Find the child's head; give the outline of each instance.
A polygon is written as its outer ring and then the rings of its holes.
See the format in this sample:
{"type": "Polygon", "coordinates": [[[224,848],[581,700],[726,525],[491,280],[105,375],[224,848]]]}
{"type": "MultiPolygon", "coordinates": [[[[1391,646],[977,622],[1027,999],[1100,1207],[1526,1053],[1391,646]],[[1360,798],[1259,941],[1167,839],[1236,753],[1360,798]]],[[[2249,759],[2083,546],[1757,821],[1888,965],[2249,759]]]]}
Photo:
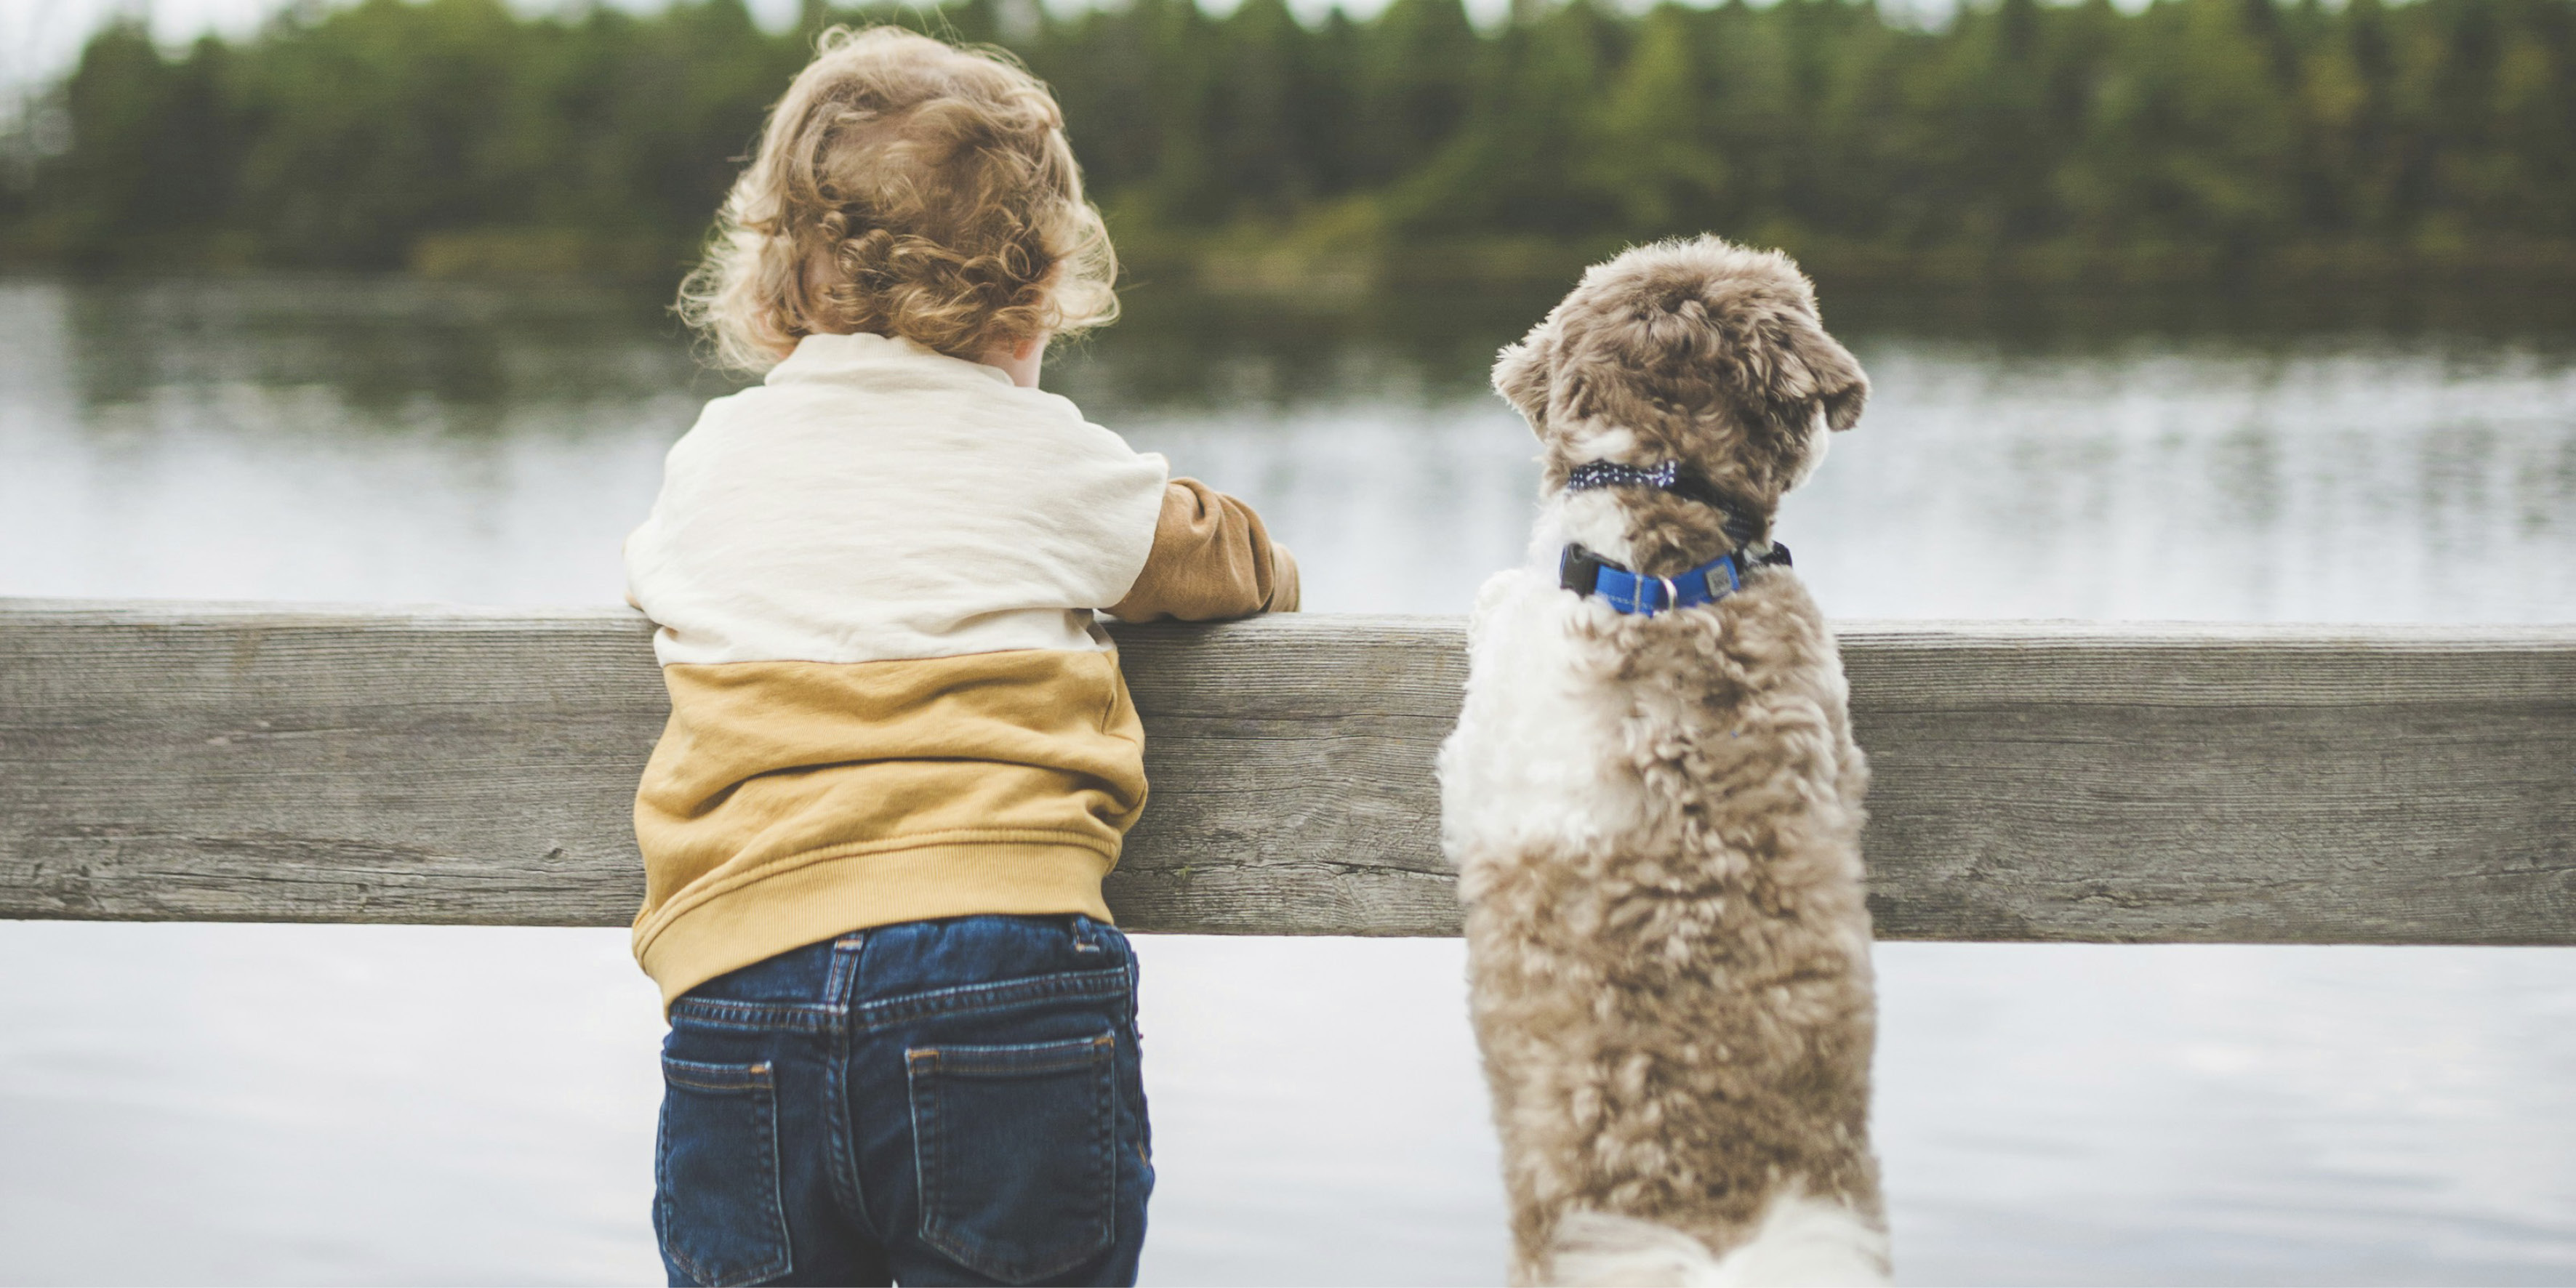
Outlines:
{"type": "Polygon", "coordinates": [[[897,27],[824,32],[817,56],[774,107],[755,156],[730,193],[705,260],[681,291],[682,315],[711,337],[726,364],[755,371],[772,365],[808,333],[864,333],[899,336],[970,361],[1047,335],[1105,323],[1115,317],[1115,258],[1099,214],[1086,200],[1057,105],[1046,87],[1005,55],[965,51],[897,27]]]}

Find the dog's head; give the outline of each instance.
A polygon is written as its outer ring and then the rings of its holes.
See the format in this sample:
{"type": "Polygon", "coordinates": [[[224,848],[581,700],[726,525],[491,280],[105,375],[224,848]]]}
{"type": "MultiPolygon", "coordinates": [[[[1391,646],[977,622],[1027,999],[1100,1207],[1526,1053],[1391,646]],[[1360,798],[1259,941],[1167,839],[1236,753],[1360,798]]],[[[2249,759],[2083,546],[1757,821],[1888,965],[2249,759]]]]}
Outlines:
{"type": "MultiPolygon", "coordinates": [[[[1544,445],[1545,485],[1556,492],[1574,467],[1595,460],[1650,468],[1671,460],[1698,474],[1764,534],[1781,495],[1804,479],[1826,452],[1828,435],[1856,424],[1868,395],[1868,380],[1853,356],[1821,328],[1811,285],[1786,256],[1703,237],[1638,247],[1587,271],[1579,284],[1523,341],[1502,350],[1493,372],[1494,387],[1523,414],[1544,445]]],[[[1565,518],[1574,539],[1649,575],[1672,575],[1731,549],[1721,516],[1707,506],[1644,488],[1610,488],[1569,497],[1565,518]]]]}

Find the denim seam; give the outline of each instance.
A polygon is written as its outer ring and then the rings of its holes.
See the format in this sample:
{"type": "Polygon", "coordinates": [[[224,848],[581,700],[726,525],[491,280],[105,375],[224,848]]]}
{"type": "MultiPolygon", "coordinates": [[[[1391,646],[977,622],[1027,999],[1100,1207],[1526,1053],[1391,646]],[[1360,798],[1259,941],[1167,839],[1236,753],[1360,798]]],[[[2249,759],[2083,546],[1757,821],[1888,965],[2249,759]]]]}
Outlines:
{"type": "Polygon", "coordinates": [[[670,1120],[671,1100],[667,1091],[657,1111],[655,1165],[655,1227],[657,1250],[677,1260],[686,1261],[669,1247],[670,1232],[676,1223],[668,1175],[671,1140],[670,1120]]]}
{"type": "Polygon", "coordinates": [[[927,1242],[934,1192],[930,1184],[934,1172],[927,1159],[935,1147],[929,1136],[943,1126],[935,1112],[924,1115],[920,1082],[908,1064],[905,1078],[908,1115],[910,1119],[915,1180],[914,1200],[919,1213],[915,1236],[927,1242]]]}
{"type": "Polygon", "coordinates": [[[695,1089],[720,1093],[765,1090],[774,1089],[773,1067],[768,1061],[745,1066],[713,1066],[678,1061],[665,1057],[662,1070],[666,1082],[695,1089]],[[708,1077],[687,1072],[695,1068],[720,1068],[740,1071],[744,1078],[731,1081],[715,1081],[708,1077]],[[675,1074],[675,1067],[683,1071],[675,1074]]]}
{"type": "Polygon", "coordinates": [[[710,1027],[747,1030],[784,1030],[806,1032],[833,1032],[842,1026],[842,1017],[836,1009],[822,1004],[736,1001],[725,999],[685,997],[673,1004],[669,1015],[674,1026],[685,1023],[710,1027]]]}
{"type": "Polygon", "coordinates": [[[874,1030],[931,1017],[969,1014],[1052,1000],[1109,1000],[1130,993],[1129,974],[1123,967],[1092,971],[1064,972],[1027,979],[955,987],[908,995],[853,1006],[852,1021],[861,1030],[874,1030]]]}
{"type": "Polygon", "coordinates": [[[837,1199],[852,1223],[872,1242],[882,1247],[885,1243],[866,1207],[866,1191],[858,1164],[858,1145],[848,1097],[850,1066],[855,1057],[855,1038],[844,1017],[854,991],[860,956],[866,942],[866,932],[854,932],[835,941],[823,1002],[833,1010],[834,1021],[829,1037],[831,1051],[826,1075],[826,1123],[832,1185],[837,1199]]]}
{"type": "Polygon", "coordinates": [[[742,1083],[715,1083],[699,1081],[684,1077],[671,1075],[666,1072],[665,1077],[666,1083],[706,1092],[723,1094],[753,1092],[770,1089],[771,1084],[764,1082],[742,1083]]]}
{"type": "Polygon", "coordinates": [[[1004,1077],[1061,1072],[1084,1068],[1114,1059],[1114,1033],[1105,1033],[1095,1038],[998,1048],[958,1045],[906,1049],[907,1063],[914,1067],[927,1066],[931,1072],[956,1077],[1004,1077]],[[979,1065],[949,1058],[950,1051],[1035,1050],[1061,1048],[1062,1056],[1042,1063],[1013,1064],[1005,1066],[979,1065]]]}

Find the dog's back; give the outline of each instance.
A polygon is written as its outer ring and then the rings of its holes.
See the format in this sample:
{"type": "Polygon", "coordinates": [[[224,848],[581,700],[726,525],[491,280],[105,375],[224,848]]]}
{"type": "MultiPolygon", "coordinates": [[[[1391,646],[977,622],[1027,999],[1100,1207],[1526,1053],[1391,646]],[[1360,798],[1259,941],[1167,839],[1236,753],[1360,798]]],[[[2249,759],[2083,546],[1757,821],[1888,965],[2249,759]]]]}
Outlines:
{"type": "Polygon", "coordinates": [[[1821,455],[1823,435],[1855,418],[1866,387],[1855,364],[1814,325],[1812,298],[1786,261],[1706,241],[1646,248],[1602,267],[1497,367],[1497,380],[1546,443],[1551,500],[1542,547],[1569,546],[1565,565],[1614,568],[1633,598],[1571,592],[1549,572],[1510,571],[1487,585],[1471,629],[1471,679],[1461,726],[1443,753],[1444,837],[1467,902],[1473,1005],[1505,1150],[1519,1280],[1612,1283],[1848,1282],[1885,1276],[1884,1228],[1866,1126],[1873,1016],[1858,845],[1866,767],[1849,733],[1843,680],[1829,629],[1792,572],[1765,557],[1771,505],[1821,455]],[[1717,600],[1695,604],[1676,586],[1704,583],[1717,600]]]}

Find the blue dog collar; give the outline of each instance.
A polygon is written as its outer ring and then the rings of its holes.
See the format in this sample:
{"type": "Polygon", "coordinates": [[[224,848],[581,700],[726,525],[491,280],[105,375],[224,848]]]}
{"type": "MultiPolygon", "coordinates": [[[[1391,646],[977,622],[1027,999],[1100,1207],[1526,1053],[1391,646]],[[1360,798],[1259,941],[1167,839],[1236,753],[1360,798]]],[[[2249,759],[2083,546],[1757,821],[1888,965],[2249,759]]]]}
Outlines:
{"type": "Polygon", "coordinates": [[[1561,557],[1560,586],[1579,594],[1600,597],[1621,614],[1652,616],[1657,613],[1711,604],[1743,589],[1746,576],[1756,567],[1792,565],[1787,546],[1773,542],[1761,555],[1749,557],[1740,549],[1667,579],[1637,574],[1576,544],[1567,544],[1561,557]]]}

